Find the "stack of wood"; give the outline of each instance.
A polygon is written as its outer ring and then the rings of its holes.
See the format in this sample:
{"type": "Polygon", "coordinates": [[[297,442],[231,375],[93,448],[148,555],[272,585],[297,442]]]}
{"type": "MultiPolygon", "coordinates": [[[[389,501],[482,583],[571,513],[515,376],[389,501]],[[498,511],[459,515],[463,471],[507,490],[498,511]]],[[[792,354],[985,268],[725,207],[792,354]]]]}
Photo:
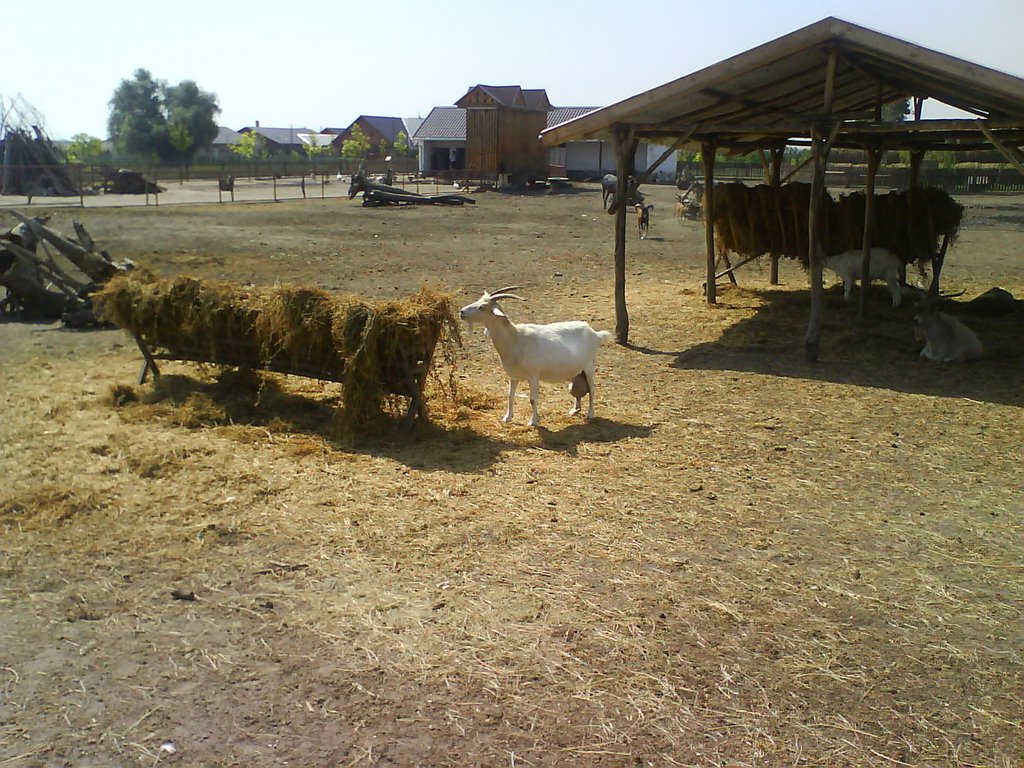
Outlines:
{"type": "Polygon", "coordinates": [[[390,186],[369,180],[363,173],[355,173],[352,178],[349,191],[349,199],[354,198],[357,194],[363,193],[363,206],[401,205],[450,205],[461,206],[465,204],[475,204],[475,199],[461,194],[453,194],[425,195],[413,192],[397,187],[390,186]]]}
{"type": "Polygon", "coordinates": [[[2,161],[2,172],[0,176],[0,194],[8,195],[41,196],[77,196],[81,194],[80,185],[72,178],[65,155],[42,131],[38,126],[32,125],[30,130],[8,127],[0,147],[0,157],[2,161]]]}
{"type": "Polygon", "coordinates": [[[104,251],[99,251],[83,225],[74,222],[77,238],[72,239],[47,226],[49,216],[29,217],[14,211],[21,223],[0,236],[0,286],[4,287],[6,295],[0,302],[0,312],[26,319],[61,319],[69,327],[84,327],[100,323],[92,310],[91,295],[113,276],[133,269],[134,265],[130,260],[116,262],[104,251]]]}

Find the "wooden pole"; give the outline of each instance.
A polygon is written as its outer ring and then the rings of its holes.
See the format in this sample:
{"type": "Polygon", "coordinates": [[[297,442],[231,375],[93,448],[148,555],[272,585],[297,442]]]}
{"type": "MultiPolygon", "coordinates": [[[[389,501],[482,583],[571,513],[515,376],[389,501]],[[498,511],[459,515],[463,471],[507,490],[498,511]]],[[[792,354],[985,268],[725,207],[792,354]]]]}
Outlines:
{"type": "MultiPolygon", "coordinates": [[[[786,146],[771,148],[771,164],[768,182],[771,186],[777,189],[781,186],[781,166],[786,146]]],[[[778,285],[779,281],[778,275],[780,255],[777,251],[773,250],[770,255],[770,285],[778,285]]],[[[784,229],[781,219],[782,217],[781,210],[778,206],[778,197],[776,197],[776,213],[780,221],[780,232],[784,229]]]]}
{"type": "Polygon", "coordinates": [[[824,189],[824,142],[819,125],[814,125],[811,130],[812,150],[812,175],[808,221],[808,249],[810,278],[811,309],[808,327],[804,341],[806,359],[811,362],[817,361],[820,347],[820,334],[824,311],[824,292],[822,280],[822,264],[823,258],[819,223],[821,218],[824,189]]]}
{"type": "Polygon", "coordinates": [[[633,161],[636,145],[633,129],[618,126],[615,131],[617,193],[614,198],[615,216],[614,296],[616,311],[616,320],[615,337],[617,343],[624,345],[628,343],[629,321],[625,291],[626,235],[626,210],[628,191],[628,180],[633,171],[633,161]]]}
{"type": "Polygon", "coordinates": [[[866,316],[867,297],[870,284],[870,251],[873,240],[875,181],[881,158],[881,152],[874,146],[867,146],[866,150],[867,154],[867,175],[865,189],[865,208],[863,229],[861,282],[859,298],[859,319],[864,320],[866,316]]]}
{"type": "Polygon", "coordinates": [[[714,171],[716,148],[715,142],[713,140],[702,143],[702,160],[705,190],[703,199],[704,207],[705,240],[706,248],[706,302],[708,306],[716,305],[716,285],[715,281],[716,265],[713,216],[714,216],[714,171]]]}

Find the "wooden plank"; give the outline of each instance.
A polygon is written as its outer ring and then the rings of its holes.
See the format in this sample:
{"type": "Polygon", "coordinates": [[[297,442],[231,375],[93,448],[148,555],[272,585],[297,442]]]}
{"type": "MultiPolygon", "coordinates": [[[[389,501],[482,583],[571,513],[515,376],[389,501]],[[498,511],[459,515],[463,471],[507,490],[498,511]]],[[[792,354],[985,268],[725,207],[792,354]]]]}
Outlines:
{"type": "Polygon", "coordinates": [[[622,126],[616,129],[615,137],[617,193],[614,197],[615,215],[615,238],[614,293],[616,312],[616,327],[615,332],[616,342],[623,345],[628,344],[629,326],[629,319],[625,295],[626,229],[626,213],[628,178],[634,171],[633,166],[637,142],[632,128],[622,126]]]}

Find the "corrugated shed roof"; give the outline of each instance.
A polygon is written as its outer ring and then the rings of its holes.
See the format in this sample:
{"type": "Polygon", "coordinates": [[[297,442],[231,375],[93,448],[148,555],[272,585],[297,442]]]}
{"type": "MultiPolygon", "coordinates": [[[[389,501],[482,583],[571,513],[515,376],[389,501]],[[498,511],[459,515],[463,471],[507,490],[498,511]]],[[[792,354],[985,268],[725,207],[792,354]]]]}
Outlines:
{"type": "Polygon", "coordinates": [[[546,126],[548,128],[558,125],[569,120],[575,119],[598,109],[600,107],[563,107],[559,108],[554,108],[548,112],[546,126]]]}
{"type": "Polygon", "coordinates": [[[466,140],[466,110],[456,107],[440,106],[434,107],[419,127],[413,137],[417,139],[442,140],[466,140]]]}

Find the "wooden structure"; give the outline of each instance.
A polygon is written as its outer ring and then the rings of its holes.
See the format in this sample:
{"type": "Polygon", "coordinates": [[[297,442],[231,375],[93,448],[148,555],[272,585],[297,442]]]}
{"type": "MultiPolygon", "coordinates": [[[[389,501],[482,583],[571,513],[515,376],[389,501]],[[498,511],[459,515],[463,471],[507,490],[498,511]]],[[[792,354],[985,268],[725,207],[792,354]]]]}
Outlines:
{"type": "MultiPolygon", "coordinates": [[[[617,173],[621,189],[631,173],[642,182],[650,172],[631,168],[636,143],[641,139],[675,140],[671,150],[694,147],[702,152],[706,192],[704,196],[707,262],[707,303],[715,304],[714,189],[714,157],[718,150],[739,154],[762,151],[771,181],[777,185],[783,149],[789,144],[811,148],[812,177],[809,212],[811,311],[804,343],[807,359],[818,358],[823,308],[822,263],[824,251],[819,228],[827,157],[833,147],[857,148],[868,151],[867,199],[871,201],[880,157],[885,150],[910,150],[913,188],[923,155],[929,150],[974,151],[994,146],[1011,163],[1024,170],[1024,154],[1017,148],[1024,143],[1024,80],[830,17],[704,69],[542,132],[547,146],[589,138],[613,137],[618,158],[617,173]],[[974,116],[967,119],[921,119],[921,105],[930,97],[974,116]],[[882,106],[909,99],[914,103],[914,118],[904,122],[884,122],[882,106]]],[[[625,299],[625,206],[620,203],[615,216],[615,269],[616,339],[627,344],[629,323],[625,299]]],[[[866,225],[863,249],[867,274],[870,233],[866,225]]],[[[873,214],[868,205],[866,220],[873,214]]]]}
{"type": "Polygon", "coordinates": [[[517,86],[494,86],[476,85],[455,104],[466,111],[466,168],[478,173],[483,178],[496,178],[507,176],[513,181],[526,182],[546,177],[546,149],[537,136],[546,128],[548,112],[553,109],[543,89],[525,90],[517,86]]]}

